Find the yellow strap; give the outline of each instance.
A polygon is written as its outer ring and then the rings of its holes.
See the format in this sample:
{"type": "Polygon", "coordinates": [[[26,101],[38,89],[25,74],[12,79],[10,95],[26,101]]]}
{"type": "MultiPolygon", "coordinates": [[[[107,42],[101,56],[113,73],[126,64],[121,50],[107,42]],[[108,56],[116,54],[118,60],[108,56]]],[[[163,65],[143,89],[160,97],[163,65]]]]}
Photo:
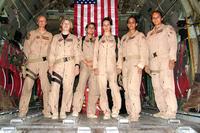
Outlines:
{"type": "Polygon", "coordinates": [[[186,23],[188,35],[188,39],[190,54],[191,63],[192,77],[192,81],[194,81],[195,75],[194,61],[194,54],[193,49],[193,45],[190,39],[190,36],[188,23],[188,19],[186,17],[186,23]]]}

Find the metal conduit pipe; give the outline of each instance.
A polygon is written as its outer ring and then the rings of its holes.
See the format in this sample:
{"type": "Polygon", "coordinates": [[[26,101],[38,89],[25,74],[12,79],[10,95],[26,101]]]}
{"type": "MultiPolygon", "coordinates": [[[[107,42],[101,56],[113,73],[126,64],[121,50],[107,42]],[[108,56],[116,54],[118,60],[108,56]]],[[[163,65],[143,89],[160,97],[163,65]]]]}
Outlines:
{"type": "MultiPolygon", "coordinates": [[[[25,17],[23,13],[20,12],[20,14],[24,20],[28,23],[29,20],[25,17]]],[[[8,1],[12,2],[16,9],[18,9],[18,5],[17,7],[16,2],[15,0],[10,0],[8,1]]]]}
{"type": "MultiPolygon", "coordinates": [[[[200,13],[199,4],[200,3],[196,0],[192,0],[194,1],[190,0],[191,1],[186,0],[181,0],[181,3],[185,11],[187,19],[188,17],[191,23],[192,22],[194,21],[192,19],[191,21],[191,16],[195,15],[194,14],[193,9],[194,7],[196,12],[197,10],[199,14],[200,13]],[[195,4],[195,6],[192,5],[195,4]],[[196,9],[197,8],[199,9],[196,9]]],[[[195,81],[200,82],[200,68],[199,64],[200,66],[200,60],[199,62],[200,57],[200,53],[199,53],[200,51],[199,51],[197,57],[198,59],[198,66],[197,71],[195,75],[195,81]]],[[[198,47],[197,45],[198,49],[198,50],[200,49],[199,45],[198,47]]],[[[197,32],[195,29],[196,34],[197,36],[197,32]]],[[[198,41],[198,38],[197,39],[198,41]]]]}
{"type": "Polygon", "coordinates": [[[20,0],[20,1],[24,6],[26,10],[31,16],[32,18],[33,15],[31,11],[24,0],[20,0]]]}
{"type": "Polygon", "coordinates": [[[170,7],[168,9],[163,16],[164,19],[166,16],[175,5],[178,0],[174,0],[174,1],[170,7]]]}
{"type": "Polygon", "coordinates": [[[190,3],[194,10],[197,14],[200,14],[200,7],[199,9],[200,5],[200,1],[199,3],[197,0],[189,0],[190,3]]]}
{"type": "Polygon", "coordinates": [[[188,0],[180,0],[183,7],[185,11],[186,15],[186,17],[189,17],[193,15],[193,13],[192,8],[188,0]]]}
{"type": "Polygon", "coordinates": [[[5,0],[0,0],[0,12],[4,6],[5,0]]]}
{"type": "MultiPolygon", "coordinates": [[[[39,15],[46,11],[47,11],[48,7],[51,5],[56,3],[56,0],[54,0],[52,1],[47,4],[35,14],[34,14],[27,24],[26,26],[28,30],[29,28],[27,27],[32,27],[30,26],[34,24],[36,27],[37,24],[35,20],[39,15]]],[[[47,17],[47,19],[48,19],[48,18],[47,17]]]]}

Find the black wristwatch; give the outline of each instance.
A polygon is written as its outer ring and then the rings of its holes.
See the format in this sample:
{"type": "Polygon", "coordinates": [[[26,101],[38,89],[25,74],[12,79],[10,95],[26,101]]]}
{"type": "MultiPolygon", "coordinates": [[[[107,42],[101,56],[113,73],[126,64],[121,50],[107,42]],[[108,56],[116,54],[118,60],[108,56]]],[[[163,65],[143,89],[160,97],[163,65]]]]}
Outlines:
{"type": "Polygon", "coordinates": [[[80,65],[79,64],[75,64],[76,67],[77,65],[80,69],[80,65]]]}

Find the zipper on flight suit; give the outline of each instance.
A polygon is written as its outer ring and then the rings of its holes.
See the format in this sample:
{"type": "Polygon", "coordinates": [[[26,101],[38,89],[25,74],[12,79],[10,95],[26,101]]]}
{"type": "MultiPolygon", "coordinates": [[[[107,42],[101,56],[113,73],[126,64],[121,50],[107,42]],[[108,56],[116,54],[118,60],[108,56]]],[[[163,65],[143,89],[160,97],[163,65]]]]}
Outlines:
{"type": "MultiPolygon", "coordinates": [[[[41,57],[41,45],[40,45],[39,58],[41,57]]],[[[40,43],[42,40],[40,35],[40,37],[40,43]]]]}
{"type": "MultiPolygon", "coordinates": [[[[108,51],[107,53],[108,49],[108,44],[106,42],[106,72],[107,70],[107,57],[108,59],[107,55],[108,51]]],[[[107,41],[107,40],[106,39],[106,41],[107,41]]]]}
{"type": "MultiPolygon", "coordinates": [[[[41,53],[42,45],[40,45],[39,58],[41,58],[41,53]]],[[[40,63],[41,62],[37,63],[37,70],[39,74],[39,69],[40,63]]],[[[40,42],[44,40],[41,39],[41,34],[39,40],[40,38],[40,42]]],[[[42,43],[41,42],[41,44],[42,44],[42,43]]],[[[38,57],[37,56],[37,58],[38,58],[38,57]]]]}
{"type": "MultiPolygon", "coordinates": [[[[63,60],[65,57],[65,46],[66,40],[67,38],[64,39],[63,37],[64,41],[64,47],[63,60]]],[[[64,64],[63,75],[63,79],[64,81],[65,75],[65,64],[66,66],[65,62],[63,62],[64,64]]],[[[63,81],[62,82],[63,85],[63,81]]],[[[63,86],[63,87],[64,87],[65,86],[63,86]]]]}

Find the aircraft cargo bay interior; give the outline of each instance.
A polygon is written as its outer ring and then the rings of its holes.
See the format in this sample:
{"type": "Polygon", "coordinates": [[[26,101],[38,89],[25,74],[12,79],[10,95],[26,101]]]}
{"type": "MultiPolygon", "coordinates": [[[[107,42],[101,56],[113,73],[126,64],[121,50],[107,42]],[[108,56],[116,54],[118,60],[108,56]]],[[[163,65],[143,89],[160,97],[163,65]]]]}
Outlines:
{"type": "Polygon", "coordinates": [[[0,0],[0,133],[77,133],[196,133],[200,132],[200,7],[200,0],[0,0]]]}

